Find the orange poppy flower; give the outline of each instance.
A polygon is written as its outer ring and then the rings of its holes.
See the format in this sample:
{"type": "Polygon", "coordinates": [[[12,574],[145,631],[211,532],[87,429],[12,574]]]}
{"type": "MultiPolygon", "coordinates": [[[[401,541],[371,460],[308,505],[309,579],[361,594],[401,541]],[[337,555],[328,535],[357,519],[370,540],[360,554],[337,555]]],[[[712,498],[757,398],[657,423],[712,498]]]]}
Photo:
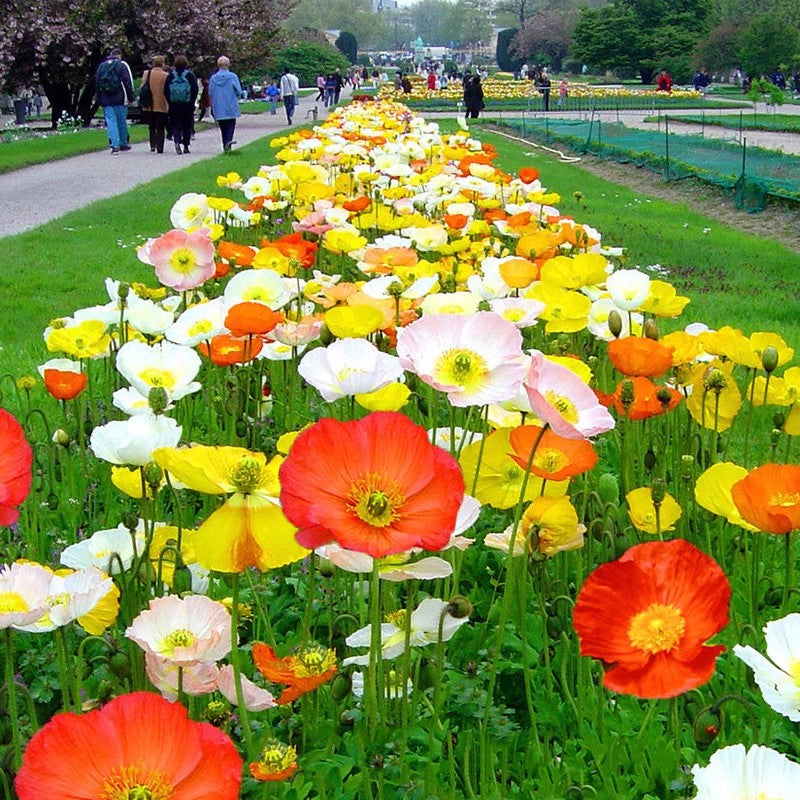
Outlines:
{"type": "Polygon", "coordinates": [[[252,302],[241,302],[231,306],[227,314],[224,323],[234,337],[245,337],[251,335],[262,335],[271,331],[285,319],[283,313],[274,311],[262,303],[252,302]]]}
{"type": "Polygon", "coordinates": [[[587,248],[599,243],[599,240],[591,237],[582,225],[565,224],[561,226],[561,233],[564,241],[578,248],[587,248]]]}
{"type": "Polygon", "coordinates": [[[716,658],[725,647],[703,644],[727,624],[731,589],[724,572],[713,559],[682,539],[663,542],[649,542],[632,547],[618,560],[601,565],[584,582],[574,607],[574,628],[580,638],[580,654],[600,659],[610,667],[602,680],[607,689],[643,698],[667,698],[676,696],[706,683],[714,672],[716,658]]]}
{"type": "Polygon", "coordinates": [[[369,247],[364,251],[362,259],[365,265],[362,270],[366,273],[377,272],[384,273],[392,272],[396,267],[413,267],[418,263],[419,257],[416,251],[407,247],[393,247],[389,248],[369,247]]]}
{"type": "Polygon", "coordinates": [[[540,272],[539,267],[533,262],[525,258],[517,257],[501,260],[499,264],[499,273],[501,278],[509,287],[517,289],[528,287],[534,281],[538,279],[540,272]]]}
{"type": "Polygon", "coordinates": [[[614,393],[609,394],[596,391],[599,402],[608,408],[613,407],[619,416],[632,420],[641,420],[662,414],[674,408],[683,399],[683,395],[675,389],[654,384],[649,378],[637,376],[620,382],[614,393]],[[627,408],[622,398],[626,391],[625,384],[629,384],[632,390],[632,400],[627,408]],[[669,401],[663,404],[658,395],[666,391],[669,396],[669,401]]]}
{"type": "Polygon", "coordinates": [[[462,214],[444,214],[444,220],[447,226],[452,229],[459,230],[465,227],[469,221],[469,217],[462,214]]]}
{"type": "Polygon", "coordinates": [[[53,369],[46,369],[43,374],[44,382],[46,388],[51,395],[58,400],[70,400],[74,398],[83,391],[87,384],[88,380],[88,374],[81,372],[64,371],[53,369]]]}
{"type": "Polygon", "coordinates": [[[661,375],[673,366],[673,349],[647,337],[633,336],[629,336],[613,340],[608,344],[608,356],[615,368],[624,375],[653,377],[661,375]]]}
{"type": "Polygon", "coordinates": [[[473,153],[462,158],[458,164],[458,168],[462,176],[466,176],[470,175],[470,167],[472,164],[491,165],[492,158],[484,153],[473,153]]]}
{"type": "Polygon", "coordinates": [[[232,335],[224,334],[218,334],[211,339],[210,345],[205,342],[198,344],[198,350],[218,366],[227,366],[252,361],[262,349],[263,343],[259,337],[240,338],[232,335]]]}
{"type": "Polygon", "coordinates": [[[750,471],[748,475],[733,485],[731,491],[733,501],[742,517],[762,531],[775,534],[785,534],[800,528],[800,465],[767,463],[750,471]]]}
{"type": "Polygon", "coordinates": [[[598,456],[590,442],[585,439],[567,439],[556,434],[549,427],[542,435],[540,426],[524,425],[511,431],[509,440],[514,452],[508,455],[523,469],[527,467],[534,444],[539,440],[531,467],[531,473],[543,479],[554,481],[560,481],[592,469],[597,462],[598,456]]]}
{"type": "Polygon", "coordinates": [[[347,210],[353,212],[360,212],[368,208],[371,203],[371,199],[365,195],[360,196],[346,201],[341,205],[347,210]]]}
{"type": "Polygon", "coordinates": [[[292,776],[298,769],[296,758],[296,748],[271,738],[264,745],[259,761],[250,763],[249,768],[251,774],[256,780],[265,781],[278,781],[285,780],[292,776]]]}
{"type": "Polygon", "coordinates": [[[507,219],[508,215],[506,211],[502,209],[486,209],[483,214],[485,220],[490,223],[499,220],[503,220],[507,219]]]}
{"type": "Polygon", "coordinates": [[[100,709],[79,715],[72,713],[57,714],[33,736],[27,748],[15,785],[20,800],[65,800],[76,797],[97,798],[168,798],[172,800],[194,800],[213,797],[217,800],[236,800],[239,796],[242,760],[230,738],[211,724],[191,721],[184,706],[147,691],[118,696],[100,709]]]}
{"type": "Polygon", "coordinates": [[[266,678],[274,683],[287,685],[276,701],[279,705],[287,704],[331,679],[337,671],[335,652],[312,643],[301,648],[293,655],[279,658],[270,646],[262,643],[254,643],[252,652],[255,665],[266,678]]]}
{"type": "Polygon", "coordinates": [[[318,244],[304,239],[299,231],[284,236],[274,241],[264,238],[259,245],[262,247],[273,247],[287,258],[296,260],[303,268],[309,268],[313,266],[318,248],[318,244]]]}
{"type": "Polygon", "coordinates": [[[33,456],[31,448],[27,441],[22,427],[15,417],[0,407],[0,441],[4,444],[0,453],[0,526],[9,526],[18,520],[19,512],[16,507],[22,503],[29,494],[32,481],[32,464],[33,456]]]}
{"type": "Polygon", "coordinates": [[[515,254],[527,258],[547,259],[553,257],[556,253],[559,241],[559,237],[550,231],[542,230],[533,233],[525,234],[518,239],[515,254]]]}
{"type": "Polygon", "coordinates": [[[256,252],[252,247],[236,243],[225,241],[219,241],[217,244],[217,251],[219,256],[226,261],[230,262],[231,260],[235,261],[236,265],[242,267],[249,266],[252,262],[256,252]]]}
{"type": "Polygon", "coordinates": [[[230,269],[229,263],[221,260],[215,260],[215,269],[214,278],[220,278],[225,276],[229,273],[230,269]]]}
{"type": "Polygon", "coordinates": [[[533,181],[537,180],[540,174],[536,168],[530,167],[524,167],[519,170],[519,177],[522,182],[526,184],[532,183],[533,181]]]}
{"type": "Polygon", "coordinates": [[[324,418],[299,434],[280,470],[281,502],[285,516],[298,528],[297,541],[310,550],[334,540],[344,547],[380,558],[416,547],[428,550],[440,550],[450,540],[464,492],[464,482],[458,462],[444,450],[429,443],[426,431],[402,414],[394,412],[375,412],[360,420],[345,422],[324,418]]]}

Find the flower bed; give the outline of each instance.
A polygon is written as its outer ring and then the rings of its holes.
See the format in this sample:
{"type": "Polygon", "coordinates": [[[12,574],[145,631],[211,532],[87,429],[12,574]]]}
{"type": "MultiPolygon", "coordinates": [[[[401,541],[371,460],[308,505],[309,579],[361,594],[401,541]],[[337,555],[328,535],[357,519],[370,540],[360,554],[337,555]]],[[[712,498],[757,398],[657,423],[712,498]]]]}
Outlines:
{"type": "Polygon", "coordinates": [[[0,572],[0,620],[5,631],[7,747],[19,797],[328,797],[671,796],[764,793],[789,798],[800,767],[783,755],[796,749],[796,615],[794,530],[800,527],[800,468],[788,463],[800,422],[795,354],[777,333],[678,327],[687,299],[647,269],[634,269],[586,222],[565,217],[533,166],[510,176],[494,166],[494,151],[464,131],[448,135],[400,105],[382,100],[335,110],[323,125],[272,140],[277,162],[250,176],[220,175],[214,195],[187,191],[171,208],[170,230],[144,244],[137,256],[154,269],[154,286],[108,283],[109,301],[54,321],[43,335],[50,358],[39,371],[53,402],[31,408],[32,378],[19,376],[17,417],[1,411],[0,524],[7,526],[8,563],[0,572]],[[765,695],[747,685],[749,668],[765,695]]]}

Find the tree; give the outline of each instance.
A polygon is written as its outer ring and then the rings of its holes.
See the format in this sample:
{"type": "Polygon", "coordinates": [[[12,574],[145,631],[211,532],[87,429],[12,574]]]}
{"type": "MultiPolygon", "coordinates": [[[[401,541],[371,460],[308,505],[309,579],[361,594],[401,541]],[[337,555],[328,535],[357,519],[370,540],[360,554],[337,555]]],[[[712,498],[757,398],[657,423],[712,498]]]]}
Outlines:
{"type": "Polygon", "coordinates": [[[707,37],[698,42],[695,50],[694,61],[696,66],[706,65],[712,72],[728,70],[740,64],[741,60],[740,52],[742,27],[733,22],[725,22],[719,24],[712,29],[707,37]]]}
{"type": "Polygon", "coordinates": [[[741,38],[741,62],[745,72],[754,76],[767,75],[780,65],[790,65],[798,59],[800,47],[800,38],[796,30],[786,26],[784,20],[772,14],[764,14],[753,19],[743,32],[741,38]]]}
{"type": "Polygon", "coordinates": [[[389,35],[389,25],[384,16],[373,11],[371,0],[326,0],[325,4],[314,0],[299,0],[295,6],[293,2],[289,4],[293,9],[286,21],[285,28],[289,31],[296,31],[302,28],[313,28],[321,30],[344,30],[352,33],[361,47],[374,47],[380,42],[385,41],[389,35]]]}
{"type": "Polygon", "coordinates": [[[121,48],[134,73],[140,72],[149,57],[157,53],[169,55],[185,51],[195,70],[210,72],[218,55],[224,52],[239,69],[265,58],[278,39],[275,27],[288,11],[288,5],[274,0],[228,0],[224,5],[212,0],[193,0],[191,5],[150,0],[72,0],[62,3],[49,0],[2,0],[7,9],[0,44],[0,85],[19,86],[35,82],[41,83],[52,107],[52,120],[54,127],[63,110],[89,123],[94,111],[94,71],[112,44],[121,48]]]}
{"type": "Polygon", "coordinates": [[[651,83],[655,73],[665,60],[686,59],[709,28],[710,6],[707,0],[616,0],[604,8],[583,8],[574,33],[574,54],[576,58],[599,69],[621,70],[639,74],[643,83],[651,83]]]}
{"type": "Polygon", "coordinates": [[[496,57],[497,62],[500,69],[506,72],[517,72],[524,63],[524,59],[515,53],[513,55],[510,49],[511,43],[519,32],[518,28],[508,28],[500,31],[497,38],[496,57]]]}
{"type": "Polygon", "coordinates": [[[452,42],[459,40],[460,21],[458,17],[456,5],[445,0],[421,0],[404,10],[411,27],[411,39],[422,38],[426,45],[441,46],[447,46],[452,42]]]}
{"type": "Polygon", "coordinates": [[[358,56],[358,45],[356,37],[350,31],[341,31],[335,42],[336,48],[349,60],[350,64],[356,64],[358,56]]]}
{"type": "Polygon", "coordinates": [[[554,69],[559,70],[572,45],[572,38],[578,17],[577,12],[571,11],[562,12],[549,9],[538,11],[526,21],[525,26],[518,32],[511,45],[512,50],[521,60],[532,60],[538,63],[550,63],[554,69]]]}
{"type": "Polygon", "coordinates": [[[327,74],[339,69],[345,71],[349,66],[349,62],[338,50],[329,45],[319,45],[314,43],[301,41],[277,51],[270,62],[274,73],[280,74],[284,69],[289,68],[297,75],[301,85],[314,86],[318,73],[327,74]]]}

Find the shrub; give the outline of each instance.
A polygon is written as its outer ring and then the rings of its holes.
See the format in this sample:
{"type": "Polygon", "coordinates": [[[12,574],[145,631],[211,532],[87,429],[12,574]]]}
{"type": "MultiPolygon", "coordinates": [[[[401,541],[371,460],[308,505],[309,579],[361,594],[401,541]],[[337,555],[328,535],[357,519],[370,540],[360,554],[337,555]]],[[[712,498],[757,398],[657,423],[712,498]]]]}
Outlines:
{"type": "Polygon", "coordinates": [[[352,64],[357,63],[358,47],[355,35],[348,31],[342,31],[337,38],[335,42],[336,47],[348,60],[352,64]]]}
{"type": "Polygon", "coordinates": [[[315,86],[316,76],[321,72],[326,74],[336,69],[347,70],[349,63],[346,58],[338,51],[329,45],[321,45],[309,42],[300,42],[277,51],[274,56],[272,65],[274,73],[279,74],[287,67],[293,71],[298,77],[301,85],[308,86],[315,86]]]}
{"type": "Polygon", "coordinates": [[[503,71],[514,72],[520,68],[524,62],[522,58],[512,56],[509,51],[510,45],[512,40],[519,30],[518,28],[508,28],[500,31],[498,35],[496,53],[496,58],[499,68],[503,71]]]}

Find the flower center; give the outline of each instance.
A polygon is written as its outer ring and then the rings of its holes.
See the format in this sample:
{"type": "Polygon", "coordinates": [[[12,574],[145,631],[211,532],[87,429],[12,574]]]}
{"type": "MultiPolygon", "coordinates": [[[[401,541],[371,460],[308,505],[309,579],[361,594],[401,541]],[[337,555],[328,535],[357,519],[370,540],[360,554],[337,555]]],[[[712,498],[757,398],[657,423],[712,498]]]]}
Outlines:
{"type": "Polygon", "coordinates": [[[0,614],[23,612],[30,610],[29,605],[21,595],[15,592],[4,591],[6,592],[0,592],[0,614]]]}
{"type": "Polygon", "coordinates": [[[434,377],[438,383],[460,386],[467,392],[474,391],[482,384],[484,376],[487,371],[487,364],[483,357],[474,351],[463,349],[451,349],[442,354],[438,359],[433,370],[434,377]]]}
{"type": "Polygon", "coordinates": [[[674,649],[679,643],[686,629],[686,623],[681,610],[672,605],[653,603],[645,610],[634,616],[631,620],[628,632],[629,641],[633,647],[654,654],[674,649]]]}
{"type": "Polygon", "coordinates": [[[174,790],[165,780],[163,775],[159,771],[148,769],[142,766],[121,767],[105,781],[99,800],[170,800],[174,794],[174,790]]]}
{"type": "Polygon", "coordinates": [[[388,613],[385,617],[386,621],[392,624],[399,629],[404,630],[406,626],[406,622],[408,614],[407,609],[401,609],[388,613]]]}
{"type": "Polygon", "coordinates": [[[208,320],[201,320],[192,325],[188,330],[189,337],[192,337],[207,333],[212,330],[212,323],[208,320]]]}
{"type": "Polygon", "coordinates": [[[375,527],[386,527],[399,516],[398,510],[406,500],[399,485],[394,481],[388,481],[382,476],[374,474],[369,474],[363,478],[360,478],[351,485],[348,497],[348,508],[364,522],[375,527]]]}
{"type": "Polygon", "coordinates": [[[564,452],[554,448],[539,448],[535,454],[533,463],[536,468],[546,472],[553,473],[559,471],[569,464],[569,459],[564,452]]]}
{"type": "Polygon", "coordinates": [[[769,506],[790,507],[800,504],[800,492],[777,492],[770,497],[769,506]]]}
{"type": "Polygon", "coordinates": [[[296,677],[304,678],[321,675],[327,672],[336,664],[336,656],[334,651],[315,643],[311,643],[302,647],[292,656],[293,662],[293,671],[296,677]]]}
{"type": "Polygon", "coordinates": [[[567,396],[558,394],[551,389],[544,392],[544,397],[561,415],[567,422],[573,425],[577,423],[579,419],[578,411],[575,405],[567,396]]]}
{"type": "Polygon", "coordinates": [[[158,654],[171,659],[176,648],[186,648],[191,646],[196,640],[195,634],[187,629],[176,629],[168,634],[162,642],[158,654]]]}
{"type": "Polygon", "coordinates": [[[244,456],[234,468],[230,476],[230,480],[237,492],[248,494],[253,492],[262,484],[263,476],[262,464],[256,459],[249,456],[244,456]]]}
{"type": "Polygon", "coordinates": [[[147,384],[152,387],[162,387],[166,389],[172,389],[175,385],[175,379],[172,373],[166,370],[152,367],[143,370],[139,373],[139,377],[147,384]]]}
{"type": "Polygon", "coordinates": [[[278,774],[283,772],[293,766],[296,761],[296,747],[271,739],[266,742],[259,763],[262,771],[268,774],[278,774]]]}
{"type": "Polygon", "coordinates": [[[192,251],[186,248],[178,248],[170,255],[170,264],[175,272],[186,275],[191,273],[194,269],[196,265],[196,257],[192,251]]]}

